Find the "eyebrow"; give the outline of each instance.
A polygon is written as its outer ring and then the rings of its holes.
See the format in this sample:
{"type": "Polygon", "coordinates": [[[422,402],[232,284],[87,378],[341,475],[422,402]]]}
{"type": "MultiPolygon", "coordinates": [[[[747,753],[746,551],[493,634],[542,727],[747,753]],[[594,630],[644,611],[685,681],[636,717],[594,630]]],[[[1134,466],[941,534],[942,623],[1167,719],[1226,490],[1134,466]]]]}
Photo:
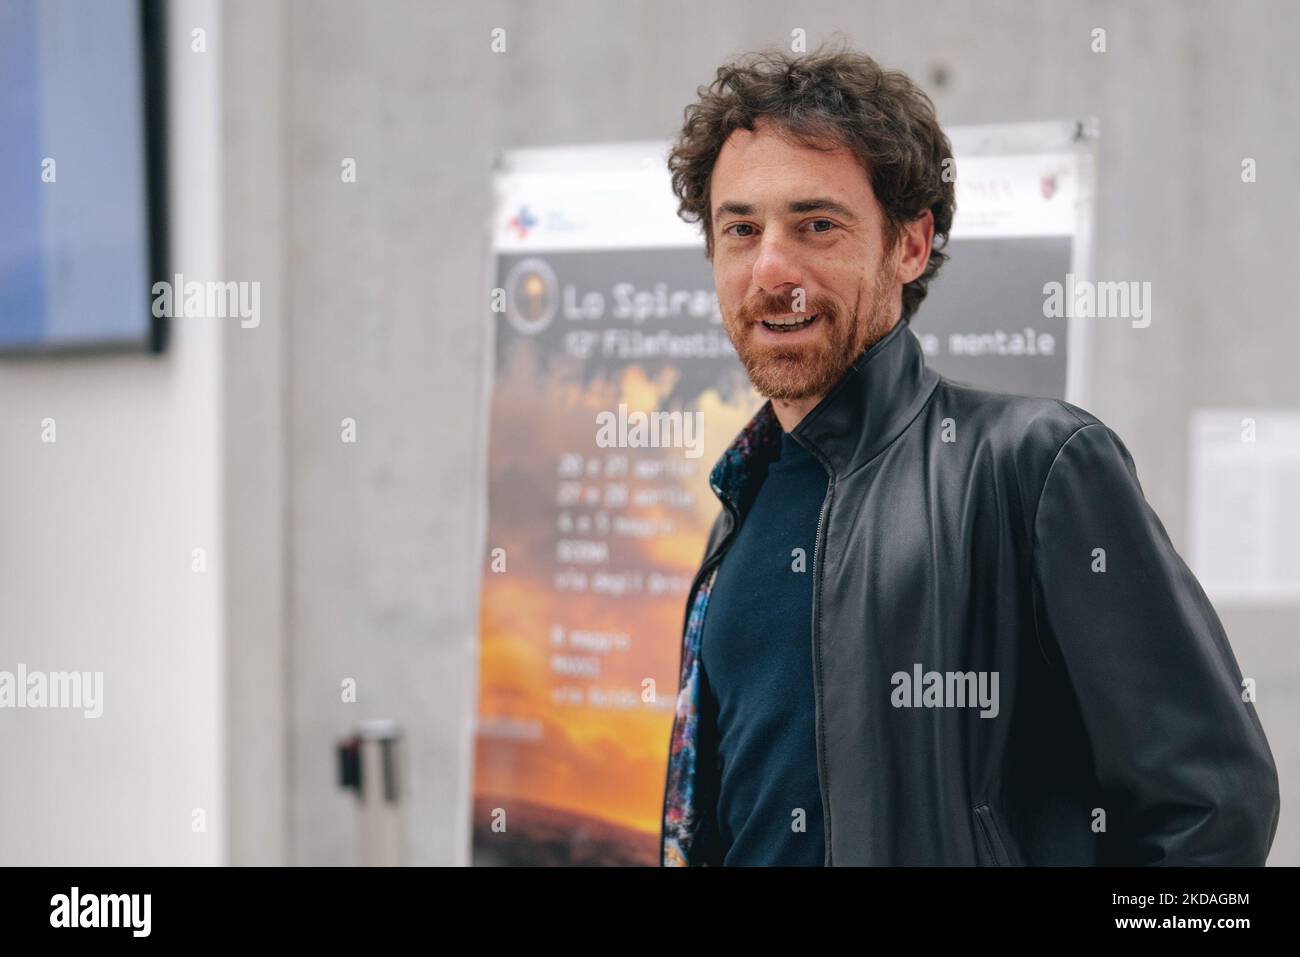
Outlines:
{"type": "MultiPolygon", "coordinates": [[[[856,215],[845,205],[827,196],[791,201],[787,207],[788,212],[795,214],[814,212],[828,212],[850,219],[857,219],[856,215]]],[[[748,216],[754,214],[755,208],[753,204],[731,201],[720,204],[715,212],[715,220],[720,220],[726,215],[748,216]]]]}

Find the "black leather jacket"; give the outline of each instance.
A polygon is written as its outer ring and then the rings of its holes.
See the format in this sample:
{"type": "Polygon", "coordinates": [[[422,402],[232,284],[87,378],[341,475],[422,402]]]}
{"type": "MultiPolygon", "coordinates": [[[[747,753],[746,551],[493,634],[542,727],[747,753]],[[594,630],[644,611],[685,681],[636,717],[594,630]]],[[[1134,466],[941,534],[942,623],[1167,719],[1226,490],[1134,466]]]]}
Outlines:
{"type": "MultiPolygon", "coordinates": [[[[948,381],[926,366],[918,339],[904,320],[865,353],[791,434],[825,466],[830,479],[816,534],[811,632],[817,757],[824,816],[825,865],[913,865],[1264,864],[1279,818],[1279,788],[1273,755],[1218,616],[1143,496],[1131,458],[1118,437],[1095,417],[1067,402],[990,393],[948,381]]],[[[710,480],[723,505],[687,599],[679,687],[664,795],[660,862],[666,866],[721,864],[713,828],[719,772],[715,743],[700,733],[699,638],[717,565],[752,499],[781,430],[768,401],[719,460],[710,480]]]]}

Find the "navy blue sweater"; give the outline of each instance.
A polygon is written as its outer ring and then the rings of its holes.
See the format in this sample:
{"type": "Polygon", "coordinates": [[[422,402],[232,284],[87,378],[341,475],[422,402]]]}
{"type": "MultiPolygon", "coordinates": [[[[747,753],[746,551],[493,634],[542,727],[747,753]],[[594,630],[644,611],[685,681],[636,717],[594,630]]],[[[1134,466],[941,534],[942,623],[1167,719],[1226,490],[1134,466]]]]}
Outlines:
{"type": "Polygon", "coordinates": [[[812,455],[784,432],[779,460],[773,461],[748,513],[720,565],[706,615],[702,637],[703,703],[702,728],[721,761],[720,789],[711,839],[727,866],[822,866],[824,858],[823,812],[816,761],[812,672],[811,617],[814,548],[818,516],[827,490],[828,474],[812,455]]]}

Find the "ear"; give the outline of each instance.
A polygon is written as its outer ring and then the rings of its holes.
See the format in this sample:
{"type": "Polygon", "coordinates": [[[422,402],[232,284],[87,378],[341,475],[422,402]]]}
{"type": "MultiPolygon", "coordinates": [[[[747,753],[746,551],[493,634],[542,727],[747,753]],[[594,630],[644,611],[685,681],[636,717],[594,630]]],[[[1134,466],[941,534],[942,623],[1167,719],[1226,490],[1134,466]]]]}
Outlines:
{"type": "Polygon", "coordinates": [[[932,211],[927,209],[923,214],[904,226],[900,240],[901,250],[895,276],[904,285],[916,279],[923,273],[929,262],[934,232],[934,220],[932,211]]]}

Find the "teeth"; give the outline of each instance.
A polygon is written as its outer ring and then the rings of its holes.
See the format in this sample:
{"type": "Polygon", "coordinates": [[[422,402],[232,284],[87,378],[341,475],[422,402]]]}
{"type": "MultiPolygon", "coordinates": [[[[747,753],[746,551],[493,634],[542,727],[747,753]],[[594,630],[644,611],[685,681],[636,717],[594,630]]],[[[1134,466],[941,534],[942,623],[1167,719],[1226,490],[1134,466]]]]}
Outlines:
{"type": "Polygon", "coordinates": [[[816,318],[816,314],[807,316],[790,315],[778,318],[771,318],[763,321],[765,324],[775,327],[785,327],[805,324],[816,318]]]}

